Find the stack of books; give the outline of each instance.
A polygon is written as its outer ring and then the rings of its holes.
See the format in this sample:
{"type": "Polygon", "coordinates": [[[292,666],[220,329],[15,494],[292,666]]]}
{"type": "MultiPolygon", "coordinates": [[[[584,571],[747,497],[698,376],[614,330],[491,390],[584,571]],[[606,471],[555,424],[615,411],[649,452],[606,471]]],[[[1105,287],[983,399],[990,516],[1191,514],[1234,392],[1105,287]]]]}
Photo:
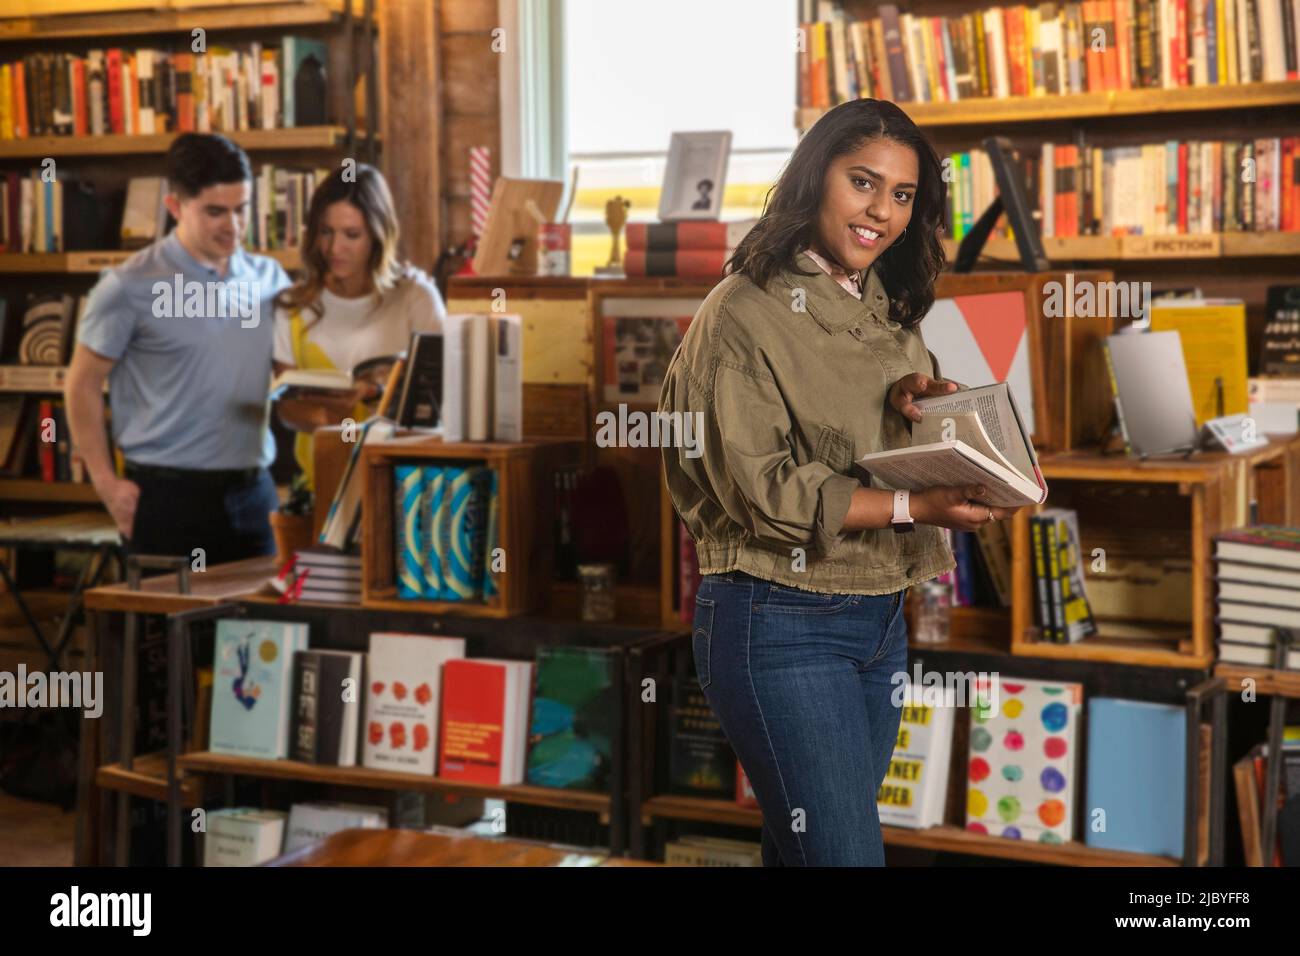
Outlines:
{"type": "Polygon", "coordinates": [[[724,265],[734,252],[736,247],[754,224],[755,219],[733,222],[697,222],[631,223],[626,227],[627,249],[624,259],[625,274],[629,277],[654,276],[669,276],[703,278],[720,278],[723,274],[724,265]]]}
{"type": "Polygon", "coordinates": [[[1285,669],[1300,669],[1300,529],[1269,525],[1258,525],[1225,532],[1216,538],[1215,555],[1218,586],[1219,658],[1225,662],[1266,667],[1274,667],[1278,629],[1289,629],[1297,638],[1297,644],[1290,649],[1283,663],[1285,669]]]}

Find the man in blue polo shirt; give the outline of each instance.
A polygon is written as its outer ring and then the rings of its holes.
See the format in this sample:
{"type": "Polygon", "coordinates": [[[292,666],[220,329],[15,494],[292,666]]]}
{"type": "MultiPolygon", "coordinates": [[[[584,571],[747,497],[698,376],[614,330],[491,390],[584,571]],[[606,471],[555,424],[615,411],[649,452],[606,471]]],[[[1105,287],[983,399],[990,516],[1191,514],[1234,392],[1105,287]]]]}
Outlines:
{"type": "Polygon", "coordinates": [[[97,492],[134,553],[191,556],[200,548],[209,564],[274,553],[268,515],[279,503],[268,469],[276,450],[267,423],[273,337],[272,298],[290,282],[277,261],[245,252],[241,246],[251,198],[251,169],[245,152],[223,136],[186,133],[176,138],[167,154],[168,209],[177,222],[175,230],[105,274],[95,286],[77,332],[77,344],[66,381],[65,396],[74,446],[85,462],[97,492]],[[109,383],[113,438],[126,460],[124,477],[117,476],[105,433],[103,385],[109,383]]]}

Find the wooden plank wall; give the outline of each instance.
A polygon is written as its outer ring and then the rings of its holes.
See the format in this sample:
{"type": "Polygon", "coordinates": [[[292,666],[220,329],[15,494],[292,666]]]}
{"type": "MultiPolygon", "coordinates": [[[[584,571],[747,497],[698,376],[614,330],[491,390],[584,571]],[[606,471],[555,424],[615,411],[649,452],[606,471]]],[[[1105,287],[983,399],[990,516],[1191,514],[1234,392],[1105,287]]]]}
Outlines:
{"type": "Polygon", "coordinates": [[[498,53],[493,51],[493,32],[499,23],[496,0],[381,0],[380,50],[383,165],[402,221],[404,254],[418,266],[430,271],[445,248],[463,242],[470,233],[468,149],[479,144],[490,147],[493,179],[500,172],[500,94],[498,53]]]}

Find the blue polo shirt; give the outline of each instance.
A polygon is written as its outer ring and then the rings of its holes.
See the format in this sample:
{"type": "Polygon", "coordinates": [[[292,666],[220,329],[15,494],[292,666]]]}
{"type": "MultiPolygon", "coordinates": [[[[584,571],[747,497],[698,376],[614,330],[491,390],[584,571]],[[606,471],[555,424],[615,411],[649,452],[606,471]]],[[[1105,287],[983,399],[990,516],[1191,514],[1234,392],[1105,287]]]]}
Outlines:
{"type": "Polygon", "coordinates": [[[193,259],[173,232],[104,274],[94,288],[77,331],[77,341],[115,363],[109,375],[113,439],[128,460],[138,463],[189,469],[230,469],[270,465],[276,453],[268,424],[274,320],[272,299],[291,282],[277,261],[238,250],[230,258],[226,276],[193,259]]]}

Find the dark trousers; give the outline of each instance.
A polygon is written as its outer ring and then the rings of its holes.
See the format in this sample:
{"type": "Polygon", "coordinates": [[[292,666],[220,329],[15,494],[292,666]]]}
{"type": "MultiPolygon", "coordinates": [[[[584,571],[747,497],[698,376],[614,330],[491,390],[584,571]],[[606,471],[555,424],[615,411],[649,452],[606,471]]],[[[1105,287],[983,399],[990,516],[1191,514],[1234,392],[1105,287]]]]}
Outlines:
{"type": "Polygon", "coordinates": [[[127,465],[126,477],[139,485],[140,493],[130,539],[126,542],[128,553],[196,558],[195,549],[201,549],[206,566],[271,554],[276,550],[268,516],[280,503],[273,480],[265,468],[251,469],[244,473],[184,471],[127,465]]]}

